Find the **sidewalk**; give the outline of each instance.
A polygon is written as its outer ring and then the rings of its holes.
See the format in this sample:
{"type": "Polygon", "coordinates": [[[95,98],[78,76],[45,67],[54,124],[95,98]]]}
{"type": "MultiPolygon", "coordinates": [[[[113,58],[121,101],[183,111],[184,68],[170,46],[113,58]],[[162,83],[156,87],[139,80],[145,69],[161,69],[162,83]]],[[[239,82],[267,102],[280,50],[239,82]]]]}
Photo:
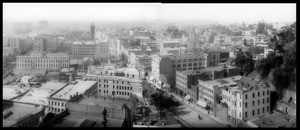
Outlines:
{"type": "Polygon", "coordinates": [[[212,114],[206,114],[208,113],[207,110],[201,108],[193,104],[188,103],[188,101],[184,100],[180,97],[176,95],[173,93],[171,93],[176,99],[182,103],[184,103],[186,107],[187,107],[195,111],[202,116],[206,116],[212,119],[225,126],[229,125],[228,124],[227,122],[222,120],[217,117],[215,117],[215,116],[211,111],[210,113],[212,114]]]}

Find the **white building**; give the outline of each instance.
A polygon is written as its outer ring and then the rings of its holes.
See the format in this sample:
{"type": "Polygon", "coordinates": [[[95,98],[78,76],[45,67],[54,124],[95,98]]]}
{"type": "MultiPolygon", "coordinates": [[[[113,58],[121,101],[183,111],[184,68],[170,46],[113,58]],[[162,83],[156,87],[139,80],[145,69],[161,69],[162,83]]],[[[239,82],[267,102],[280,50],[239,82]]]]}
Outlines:
{"type": "Polygon", "coordinates": [[[83,78],[87,80],[93,80],[98,81],[98,95],[115,97],[124,98],[129,98],[131,95],[133,93],[140,97],[142,97],[142,82],[140,78],[141,77],[139,71],[134,68],[116,68],[113,66],[107,66],[101,67],[89,66],[88,73],[83,78]]]}
{"type": "Polygon", "coordinates": [[[243,122],[264,116],[270,114],[270,88],[271,88],[268,84],[263,81],[258,79],[259,78],[254,79],[245,77],[242,77],[240,81],[238,82],[237,86],[229,86],[223,89],[222,92],[222,102],[223,102],[227,103],[228,107],[228,114],[230,117],[232,123],[236,124],[239,122],[243,121],[243,122]]]}
{"type": "Polygon", "coordinates": [[[109,52],[111,52],[110,47],[110,43],[108,42],[99,42],[96,44],[96,48],[95,57],[100,58],[105,58],[109,57],[111,53],[109,52]]]}
{"type": "Polygon", "coordinates": [[[30,55],[27,55],[17,56],[17,64],[16,68],[15,73],[21,74],[38,73],[43,73],[48,70],[58,70],[63,67],[69,67],[69,60],[70,60],[69,56],[63,53],[52,53],[46,54],[35,52],[30,55]]]}
{"type": "Polygon", "coordinates": [[[82,94],[88,94],[92,93],[97,90],[97,82],[95,81],[87,81],[77,80],[73,83],[71,83],[65,86],[57,92],[48,97],[49,111],[55,114],[58,114],[66,110],[66,103],[74,96],[82,94]]]}
{"type": "Polygon", "coordinates": [[[205,105],[202,106],[203,103],[211,107],[210,108],[214,111],[215,111],[217,99],[217,96],[220,96],[222,92],[222,88],[226,86],[230,86],[238,84],[235,82],[238,81],[243,77],[239,75],[237,76],[236,76],[220,79],[213,80],[207,81],[198,80],[199,84],[199,97],[198,104],[201,105],[202,107],[207,107],[205,105]]]}

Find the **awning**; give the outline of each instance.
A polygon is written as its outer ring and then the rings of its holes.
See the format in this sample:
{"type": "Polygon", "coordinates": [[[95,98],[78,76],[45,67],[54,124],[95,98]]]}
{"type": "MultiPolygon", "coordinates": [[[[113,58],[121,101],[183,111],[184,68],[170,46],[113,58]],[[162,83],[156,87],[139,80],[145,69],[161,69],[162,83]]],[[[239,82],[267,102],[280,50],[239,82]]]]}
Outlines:
{"type": "Polygon", "coordinates": [[[190,95],[187,94],[185,97],[186,100],[189,100],[191,98],[190,95]]]}
{"type": "Polygon", "coordinates": [[[202,100],[198,100],[197,104],[203,107],[206,107],[207,105],[207,103],[206,102],[202,100]]]}

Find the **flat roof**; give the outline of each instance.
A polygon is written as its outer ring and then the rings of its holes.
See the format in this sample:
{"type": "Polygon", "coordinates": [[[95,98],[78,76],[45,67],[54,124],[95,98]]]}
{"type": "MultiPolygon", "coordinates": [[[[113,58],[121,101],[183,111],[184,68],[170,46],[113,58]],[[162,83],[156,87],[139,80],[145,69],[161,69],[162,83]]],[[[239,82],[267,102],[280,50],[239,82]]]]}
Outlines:
{"type": "Polygon", "coordinates": [[[10,107],[7,105],[3,105],[3,111],[11,111],[12,113],[13,114],[9,116],[5,119],[3,119],[3,127],[10,127],[10,126],[15,124],[18,120],[19,119],[25,116],[31,114],[29,113],[34,114],[35,114],[41,110],[40,108],[35,106],[36,105],[32,105],[17,103],[12,103],[14,104],[10,107]]]}
{"type": "MultiPolygon", "coordinates": [[[[219,71],[223,70],[223,65],[219,66],[213,67],[207,67],[202,69],[196,70],[177,70],[180,74],[187,75],[195,75],[207,72],[215,71],[219,71]]],[[[228,70],[229,69],[238,68],[230,65],[226,65],[228,70]]]]}
{"type": "Polygon", "coordinates": [[[103,75],[91,74],[87,74],[84,76],[91,76],[103,78],[107,79],[122,80],[127,80],[133,82],[143,82],[139,79],[129,77],[117,76],[103,75]]]}
{"type": "Polygon", "coordinates": [[[65,67],[61,69],[60,72],[68,73],[69,72],[74,71],[74,68],[67,68],[65,67]]]}
{"type": "Polygon", "coordinates": [[[213,80],[206,81],[205,83],[210,84],[212,86],[216,86],[221,87],[230,85],[234,85],[238,84],[234,81],[239,80],[243,77],[239,75],[238,76],[234,76],[226,78],[213,80]]]}
{"type": "Polygon", "coordinates": [[[42,104],[46,106],[48,106],[48,97],[49,97],[60,89],[66,85],[66,83],[60,83],[50,82],[46,82],[48,83],[44,84],[39,88],[31,88],[31,90],[23,96],[19,98],[12,100],[15,101],[27,103],[38,104],[42,104]]]}
{"type": "Polygon", "coordinates": [[[77,91],[79,95],[80,94],[84,93],[87,89],[91,88],[94,84],[97,84],[97,81],[87,81],[77,80],[76,79],[77,83],[73,85],[74,84],[69,84],[55,94],[50,97],[55,98],[68,100],[70,99],[70,95],[73,95],[77,93],[77,91]]]}
{"type": "Polygon", "coordinates": [[[285,126],[289,124],[290,124],[286,119],[285,115],[277,112],[273,112],[275,113],[268,115],[261,118],[257,118],[250,121],[260,127],[274,127],[285,126]]]}
{"type": "Polygon", "coordinates": [[[4,85],[3,88],[3,99],[7,100],[11,100],[11,99],[16,97],[22,94],[27,91],[27,89],[21,88],[19,88],[15,86],[10,86],[4,85]]]}

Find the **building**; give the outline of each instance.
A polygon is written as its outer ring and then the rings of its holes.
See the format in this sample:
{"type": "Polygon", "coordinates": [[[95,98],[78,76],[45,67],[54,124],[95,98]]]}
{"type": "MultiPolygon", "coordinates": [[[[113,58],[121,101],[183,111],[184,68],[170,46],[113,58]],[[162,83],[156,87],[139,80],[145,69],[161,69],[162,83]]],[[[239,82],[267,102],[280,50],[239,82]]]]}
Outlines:
{"type": "Polygon", "coordinates": [[[274,52],[274,49],[268,48],[264,48],[264,57],[265,59],[270,52],[274,52]]]}
{"type": "Polygon", "coordinates": [[[208,53],[207,62],[208,65],[207,66],[211,67],[218,66],[220,62],[221,63],[225,63],[229,58],[229,53],[231,53],[227,51],[223,51],[219,50],[221,51],[212,51],[208,53]]]}
{"type": "Polygon", "coordinates": [[[59,38],[54,36],[47,36],[46,39],[46,51],[53,51],[57,50],[58,46],[59,38]]]}
{"type": "Polygon", "coordinates": [[[73,80],[74,79],[75,79],[77,72],[75,68],[71,68],[63,67],[65,68],[61,68],[61,70],[59,72],[59,82],[69,82],[73,80]]]}
{"type": "Polygon", "coordinates": [[[82,77],[86,80],[90,80],[97,81],[98,85],[98,95],[101,96],[117,98],[123,98],[127,99],[131,97],[133,95],[131,94],[136,94],[137,96],[142,98],[142,81],[139,79],[132,78],[128,77],[125,77],[124,73],[118,73],[118,72],[114,74],[116,75],[107,76],[109,75],[103,75],[87,74],[82,77]],[[115,76],[118,75],[120,76],[115,76]]]}
{"type": "Polygon", "coordinates": [[[74,96],[82,94],[94,94],[97,90],[97,82],[95,81],[87,81],[77,80],[65,86],[61,89],[48,97],[49,105],[49,112],[51,112],[55,114],[58,114],[66,110],[66,103],[74,96]]]}
{"type": "MultiPolygon", "coordinates": [[[[241,79],[241,76],[233,76],[231,77],[230,77],[218,79],[206,81],[199,80],[199,98],[200,102],[205,102],[204,103],[204,106],[201,107],[206,107],[208,106],[211,111],[216,112],[216,107],[218,103],[221,99],[220,95],[222,94],[222,88],[226,86],[232,86],[238,84],[235,82],[241,79]]],[[[199,105],[203,105],[203,103],[202,104],[199,105]]]]}
{"type": "Polygon", "coordinates": [[[130,99],[118,99],[104,98],[99,96],[79,95],[72,98],[66,105],[67,110],[69,114],[64,115],[53,121],[48,123],[45,127],[132,127],[133,123],[133,112],[134,114],[136,104],[130,99]],[[105,125],[103,124],[104,118],[106,121],[105,125]]]}
{"type": "Polygon", "coordinates": [[[201,69],[205,67],[207,67],[207,54],[181,54],[177,55],[154,55],[152,61],[152,77],[150,77],[150,80],[153,80],[154,83],[158,85],[155,86],[159,87],[161,86],[160,75],[166,75],[167,78],[173,77],[175,83],[175,78],[176,70],[180,69],[183,70],[196,70],[201,69]]]}
{"type": "Polygon", "coordinates": [[[71,57],[74,59],[81,59],[85,57],[93,57],[95,56],[96,48],[96,43],[92,42],[73,42],[72,49],[72,53],[71,57]]]}
{"type": "Polygon", "coordinates": [[[39,21],[39,27],[44,29],[45,28],[49,27],[48,26],[48,21],[42,20],[43,21],[39,21]]]}
{"type": "Polygon", "coordinates": [[[95,26],[93,22],[91,25],[90,33],[91,31],[91,40],[95,40],[95,26]]]}
{"type": "Polygon", "coordinates": [[[33,50],[38,52],[42,52],[46,51],[47,46],[46,45],[47,40],[43,37],[39,36],[35,37],[33,37],[33,50]]]}
{"type": "Polygon", "coordinates": [[[3,37],[3,49],[7,48],[20,50],[20,39],[15,37],[3,37]]]}
{"type": "Polygon", "coordinates": [[[108,42],[98,42],[96,45],[95,57],[100,58],[107,58],[111,56],[111,52],[110,43],[108,42]]]}
{"type": "Polygon", "coordinates": [[[40,73],[44,73],[47,71],[51,71],[60,70],[60,68],[65,67],[69,67],[69,60],[70,60],[69,56],[63,53],[48,53],[50,54],[38,53],[35,52],[30,55],[25,55],[17,56],[17,63],[15,73],[21,74],[40,73]]]}
{"type": "Polygon", "coordinates": [[[41,105],[33,105],[20,103],[8,101],[3,101],[3,127],[38,127],[41,123],[42,125],[42,120],[45,114],[45,108],[41,105]]]}
{"type": "Polygon", "coordinates": [[[160,46],[160,55],[165,55],[172,54],[176,55],[177,54],[181,54],[185,53],[186,47],[181,46],[183,47],[178,46],[182,44],[178,41],[165,41],[161,43],[160,46]]]}
{"type": "Polygon", "coordinates": [[[222,102],[224,102],[228,105],[228,109],[229,121],[230,123],[235,125],[240,123],[244,123],[247,121],[265,116],[270,114],[270,91],[271,87],[265,82],[263,80],[259,80],[259,78],[254,78],[256,79],[251,78],[243,77],[238,82],[237,80],[237,85],[233,86],[228,86],[222,89],[222,102]]]}

